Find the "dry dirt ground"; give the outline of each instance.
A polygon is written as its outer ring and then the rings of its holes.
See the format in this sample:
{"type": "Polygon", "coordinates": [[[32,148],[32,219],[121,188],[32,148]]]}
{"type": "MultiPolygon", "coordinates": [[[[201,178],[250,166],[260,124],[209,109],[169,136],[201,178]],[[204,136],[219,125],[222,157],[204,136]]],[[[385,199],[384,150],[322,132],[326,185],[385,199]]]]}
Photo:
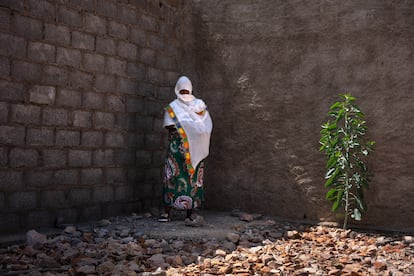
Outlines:
{"type": "Polygon", "coordinates": [[[311,225],[298,222],[289,222],[253,214],[248,214],[239,212],[225,213],[203,211],[199,213],[205,221],[196,227],[187,226],[182,213],[173,213],[173,222],[161,223],[153,217],[135,214],[128,216],[105,219],[101,221],[75,225],[62,225],[62,228],[47,231],[33,230],[21,235],[0,238],[0,275],[244,275],[414,275],[414,238],[407,233],[387,233],[347,230],[325,225],[311,225]]]}

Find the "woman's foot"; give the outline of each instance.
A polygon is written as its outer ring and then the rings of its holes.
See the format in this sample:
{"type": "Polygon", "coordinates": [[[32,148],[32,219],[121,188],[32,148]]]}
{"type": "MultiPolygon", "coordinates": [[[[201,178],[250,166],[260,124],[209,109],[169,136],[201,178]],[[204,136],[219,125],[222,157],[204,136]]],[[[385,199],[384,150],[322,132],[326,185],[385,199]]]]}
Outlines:
{"type": "Polygon", "coordinates": [[[158,222],[170,222],[171,220],[168,214],[166,213],[163,214],[162,213],[158,219],[158,222]]]}

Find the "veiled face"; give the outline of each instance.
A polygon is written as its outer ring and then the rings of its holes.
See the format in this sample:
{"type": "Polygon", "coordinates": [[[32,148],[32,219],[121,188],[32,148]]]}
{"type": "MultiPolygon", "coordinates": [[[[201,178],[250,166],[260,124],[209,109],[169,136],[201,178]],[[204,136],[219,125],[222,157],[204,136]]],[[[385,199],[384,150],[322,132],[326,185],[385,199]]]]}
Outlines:
{"type": "Polygon", "coordinates": [[[178,92],[181,94],[189,94],[191,93],[187,90],[183,90],[185,89],[181,90],[178,92]]]}

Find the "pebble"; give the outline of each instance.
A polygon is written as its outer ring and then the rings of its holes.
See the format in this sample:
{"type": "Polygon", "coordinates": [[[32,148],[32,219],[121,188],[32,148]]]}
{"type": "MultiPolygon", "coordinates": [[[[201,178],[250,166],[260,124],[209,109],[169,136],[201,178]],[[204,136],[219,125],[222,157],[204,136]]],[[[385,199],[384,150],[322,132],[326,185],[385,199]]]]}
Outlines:
{"type": "Polygon", "coordinates": [[[126,218],[113,218],[101,221],[94,225],[78,227],[73,225],[66,226],[60,235],[48,240],[46,236],[34,230],[27,231],[26,244],[18,244],[0,249],[0,275],[188,275],[344,275],[414,275],[414,240],[412,236],[392,234],[388,235],[345,230],[325,225],[310,226],[266,220],[260,221],[259,215],[251,216],[258,218],[243,224],[235,225],[229,233],[221,240],[208,237],[197,239],[190,237],[161,239],[145,235],[133,226],[137,219],[154,219],[134,214],[126,218]]]}

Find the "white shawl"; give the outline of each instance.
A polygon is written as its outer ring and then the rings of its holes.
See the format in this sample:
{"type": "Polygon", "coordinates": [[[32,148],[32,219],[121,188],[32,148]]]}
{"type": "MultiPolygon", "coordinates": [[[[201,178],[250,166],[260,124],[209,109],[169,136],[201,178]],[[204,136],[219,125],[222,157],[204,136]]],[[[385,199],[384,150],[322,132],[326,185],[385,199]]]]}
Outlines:
{"type": "MultiPolygon", "coordinates": [[[[188,139],[189,147],[189,151],[191,158],[191,164],[195,170],[200,161],[201,161],[209,155],[210,138],[212,130],[212,121],[206,106],[204,102],[200,99],[195,98],[192,94],[192,85],[190,80],[186,77],[180,77],[176,84],[175,91],[177,98],[169,104],[172,109],[179,123],[184,130],[188,139]],[[184,89],[187,90],[191,93],[182,95],[178,92],[184,89]],[[202,112],[202,115],[196,114],[202,112]]],[[[163,126],[174,125],[177,127],[176,124],[168,112],[165,112],[163,126]]]]}

